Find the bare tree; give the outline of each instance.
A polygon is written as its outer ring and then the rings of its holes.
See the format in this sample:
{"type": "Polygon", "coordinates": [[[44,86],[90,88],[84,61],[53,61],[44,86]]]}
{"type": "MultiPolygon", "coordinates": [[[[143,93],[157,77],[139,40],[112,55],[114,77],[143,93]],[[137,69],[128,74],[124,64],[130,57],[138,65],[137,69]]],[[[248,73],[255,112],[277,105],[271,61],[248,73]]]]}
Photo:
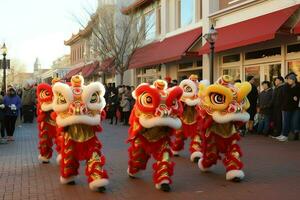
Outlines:
{"type": "Polygon", "coordinates": [[[124,5],[99,5],[99,6],[95,14],[90,14],[90,24],[88,24],[92,29],[93,35],[91,39],[91,47],[93,52],[100,60],[104,61],[108,59],[113,59],[114,63],[112,71],[114,71],[120,75],[120,81],[122,85],[123,83],[125,70],[126,72],[129,68],[129,66],[135,51],[142,46],[144,40],[148,32],[152,30],[153,24],[148,21],[146,21],[144,17],[136,13],[131,13],[124,16],[121,12],[121,7],[124,5]]]}

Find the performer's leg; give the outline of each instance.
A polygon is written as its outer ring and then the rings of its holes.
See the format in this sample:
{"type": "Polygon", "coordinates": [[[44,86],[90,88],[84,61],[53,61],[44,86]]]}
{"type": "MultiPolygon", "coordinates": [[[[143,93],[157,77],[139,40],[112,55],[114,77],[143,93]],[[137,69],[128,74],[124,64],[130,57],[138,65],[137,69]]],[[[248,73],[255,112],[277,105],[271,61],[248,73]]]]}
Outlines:
{"type": "Polygon", "coordinates": [[[207,137],[204,136],[202,143],[203,157],[198,161],[198,165],[201,171],[206,172],[204,171],[209,171],[212,166],[216,164],[219,157],[217,147],[214,136],[210,135],[211,136],[207,137]]]}
{"type": "Polygon", "coordinates": [[[60,167],[61,175],[60,180],[62,184],[70,184],[74,183],[75,176],[79,175],[78,174],[79,162],[76,158],[75,155],[75,142],[69,138],[70,137],[66,134],[65,134],[63,142],[61,151],[62,159],[60,163],[60,167]]]}
{"type": "Polygon", "coordinates": [[[128,175],[133,178],[137,176],[138,176],[138,172],[140,172],[140,170],[145,170],[146,168],[147,163],[150,157],[146,152],[144,148],[143,147],[143,141],[139,138],[135,138],[132,142],[131,140],[131,145],[128,150],[129,154],[128,170],[127,171],[128,175]]]}
{"type": "Polygon", "coordinates": [[[86,167],[86,174],[88,177],[89,186],[91,190],[103,192],[105,190],[105,186],[108,185],[109,181],[108,180],[108,176],[106,170],[102,169],[105,163],[105,158],[103,154],[102,156],[101,149],[101,145],[100,141],[98,141],[97,137],[95,137],[91,139],[96,141],[93,145],[93,150],[90,151],[92,155],[89,155],[89,159],[87,160],[86,167]]]}
{"type": "Polygon", "coordinates": [[[171,177],[173,174],[174,166],[174,162],[169,161],[172,154],[169,146],[169,142],[167,140],[166,142],[162,144],[161,148],[155,153],[153,155],[157,162],[153,164],[154,173],[153,178],[156,188],[166,192],[170,191],[170,185],[172,182],[171,177]]]}
{"type": "Polygon", "coordinates": [[[40,132],[39,135],[39,153],[40,151],[39,157],[38,157],[41,162],[45,163],[49,163],[49,161],[52,156],[52,152],[53,152],[52,148],[53,144],[51,135],[49,135],[49,130],[44,127],[43,127],[40,132]]]}
{"type": "Polygon", "coordinates": [[[199,159],[202,157],[201,144],[201,139],[200,134],[195,134],[195,135],[191,137],[191,142],[190,147],[189,149],[191,154],[190,159],[193,162],[198,163],[199,159]]]}
{"type": "Polygon", "coordinates": [[[174,156],[179,156],[179,151],[180,151],[184,149],[184,142],[186,139],[186,137],[184,135],[182,130],[178,130],[177,132],[176,130],[175,136],[175,140],[173,142],[171,148],[172,146],[172,152],[174,156]]]}
{"type": "Polygon", "coordinates": [[[223,158],[223,162],[226,168],[227,173],[226,174],[226,179],[228,180],[239,181],[243,179],[244,177],[244,172],[241,170],[243,166],[243,164],[240,159],[240,158],[242,155],[240,148],[238,144],[237,145],[235,140],[230,146],[228,149],[224,159],[223,158]]]}

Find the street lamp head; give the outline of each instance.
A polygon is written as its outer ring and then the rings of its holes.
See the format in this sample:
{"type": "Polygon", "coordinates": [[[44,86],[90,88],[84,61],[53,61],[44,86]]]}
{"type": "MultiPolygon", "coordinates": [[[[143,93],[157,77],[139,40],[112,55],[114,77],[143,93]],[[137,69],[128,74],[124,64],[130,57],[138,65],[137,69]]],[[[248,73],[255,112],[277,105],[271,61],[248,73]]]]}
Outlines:
{"type": "Polygon", "coordinates": [[[2,55],[5,56],[7,55],[7,48],[5,42],[1,48],[2,55]]]}
{"type": "Polygon", "coordinates": [[[203,36],[206,40],[207,42],[211,43],[215,43],[215,42],[217,38],[218,34],[217,30],[215,29],[213,25],[212,25],[208,33],[207,33],[203,36]]]}

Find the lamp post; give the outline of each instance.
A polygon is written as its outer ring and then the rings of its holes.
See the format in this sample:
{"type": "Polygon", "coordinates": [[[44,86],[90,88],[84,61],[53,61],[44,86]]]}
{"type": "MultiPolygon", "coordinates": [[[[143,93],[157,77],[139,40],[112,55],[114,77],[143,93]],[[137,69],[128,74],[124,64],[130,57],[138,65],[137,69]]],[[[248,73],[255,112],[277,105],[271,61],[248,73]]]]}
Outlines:
{"type": "Polygon", "coordinates": [[[210,44],[210,65],[209,63],[210,69],[210,83],[213,83],[214,79],[213,73],[214,75],[214,68],[213,70],[214,64],[214,50],[215,42],[217,38],[218,32],[215,30],[213,25],[212,25],[208,33],[203,36],[208,43],[210,44]]]}
{"type": "Polygon", "coordinates": [[[3,71],[3,85],[2,89],[5,94],[6,92],[6,71],[7,65],[6,67],[7,61],[6,63],[7,48],[5,44],[6,43],[4,43],[1,49],[3,57],[2,67],[3,71]]]}

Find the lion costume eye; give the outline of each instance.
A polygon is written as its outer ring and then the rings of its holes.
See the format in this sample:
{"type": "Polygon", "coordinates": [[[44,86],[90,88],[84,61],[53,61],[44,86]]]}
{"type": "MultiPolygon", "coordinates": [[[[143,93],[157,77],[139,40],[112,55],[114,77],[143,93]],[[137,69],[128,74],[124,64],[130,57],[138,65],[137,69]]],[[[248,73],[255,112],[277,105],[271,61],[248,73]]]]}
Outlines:
{"type": "Polygon", "coordinates": [[[66,104],[67,103],[65,97],[60,93],[58,93],[57,96],[58,97],[57,100],[57,104],[66,104]]]}
{"type": "Polygon", "coordinates": [[[96,92],[92,94],[90,101],[90,103],[99,103],[100,102],[99,93],[100,92],[96,92]]]}
{"type": "Polygon", "coordinates": [[[152,107],[153,105],[153,100],[151,95],[147,93],[145,93],[141,95],[140,100],[140,104],[146,107],[152,107]]]}
{"type": "Polygon", "coordinates": [[[218,93],[211,93],[210,95],[210,99],[213,104],[224,104],[225,102],[225,98],[227,98],[223,95],[218,93]]]}
{"type": "Polygon", "coordinates": [[[189,85],[185,85],[183,88],[184,92],[189,93],[191,93],[193,91],[191,87],[189,85]]]}
{"type": "Polygon", "coordinates": [[[50,95],[49,91],[45,90],[42,90],[39,95],[41,99],[44,99],[50,96],[50,95]]]}

